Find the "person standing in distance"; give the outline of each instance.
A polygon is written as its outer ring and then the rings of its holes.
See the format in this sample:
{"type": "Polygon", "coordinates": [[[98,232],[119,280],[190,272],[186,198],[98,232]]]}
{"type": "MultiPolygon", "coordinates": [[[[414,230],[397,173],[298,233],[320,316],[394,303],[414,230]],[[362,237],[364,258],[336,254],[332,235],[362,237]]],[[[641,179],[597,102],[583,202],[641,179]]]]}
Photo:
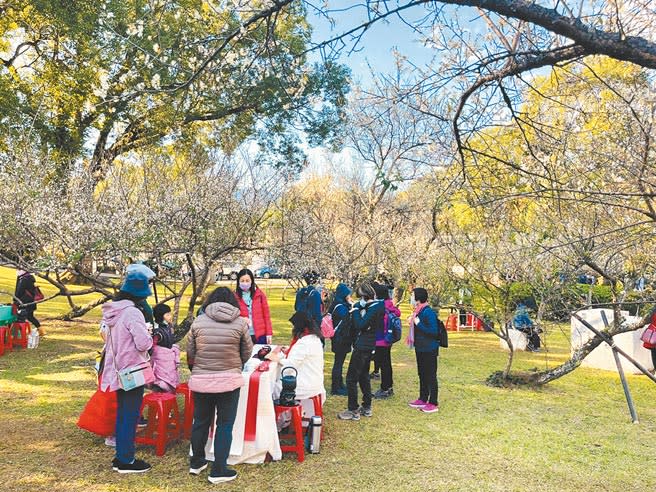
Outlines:
{"type": "Polygon", "coordinates": [[[271,344],[272,340],[272,326],[268,301],[262,289],[257,286],[252,271],[248,269],[242,269],[238,274],[236,289],[235,295],[239,304],[241,316],[248,320],[249,324],[249,333],[254,344],[271,344]]]}
{"type": "Polygon", "coordinates": [[[406,342],[410,348],[414,347],[415,351],[419,381],[419,398],[409,403],[411,407],[416,408],[425,413],[433,413],[439,411],[438,400],[437,364],[439,348],[438,327],[437,316],[435,312],[428,304],[428,294],[425,288],[416,288],[412,290],[414,311],[409,320],[409,332],[406,342]]]}

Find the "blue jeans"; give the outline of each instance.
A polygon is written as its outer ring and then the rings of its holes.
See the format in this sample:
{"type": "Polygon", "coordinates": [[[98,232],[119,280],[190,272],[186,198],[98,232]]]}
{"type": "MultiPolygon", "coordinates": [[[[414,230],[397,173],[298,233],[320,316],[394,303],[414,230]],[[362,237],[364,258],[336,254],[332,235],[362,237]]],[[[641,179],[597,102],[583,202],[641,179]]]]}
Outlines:
{"type": "Polygon", "coordinates": [[[213,422],[216,414],[217,423],[214,438],[214,461],[211,472],[218,475],[227,469],[227,460],[232,441],[232,432],[239,400],[240,389],[238,388],[232,391],[223,393],[193,393],[194,401],[194,418],[191,436],[192,457],[189,464],[193,468],[201,467],[206,461],[205,454],[205,447],[208,438],[210,426],[213,422]]]}
{"type": "Polygon", "coordinates": [[[251,339],[254,345],[255,344],[261,344],[263,345],[267,343],[266,339],[266,335],[261,336],[256,338],[255,335],[251,335],[251,339]]]}
{"type": "Polygon", "coordinates": [[[144,386],[129,391],[125,391],[120,388],[117,392],[116,440],[116,457],[121,463],[128,464],[133,462],[135,458],[135,442],[136,428],[144,393],[144,386]]]}

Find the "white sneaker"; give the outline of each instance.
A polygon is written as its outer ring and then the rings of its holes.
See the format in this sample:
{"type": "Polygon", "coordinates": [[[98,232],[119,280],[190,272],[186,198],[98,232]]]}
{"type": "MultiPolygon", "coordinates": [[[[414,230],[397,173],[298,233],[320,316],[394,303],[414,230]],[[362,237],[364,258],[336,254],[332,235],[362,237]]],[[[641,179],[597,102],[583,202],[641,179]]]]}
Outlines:
{"type": "Polygon", "coordinates": [[[112,447],[116,447],[116,440],[115,436],[108,436],[110,437],[106,437],[104,442],[106,446],[112,447]]]}
{"type": "Polygon", "coordinates": [[[196,468],[190,467],[189,469],[189,473],[194,475],[198,475],[204,470],[208,467],[208,463],[205,463],[205,464],[196,468]]]}

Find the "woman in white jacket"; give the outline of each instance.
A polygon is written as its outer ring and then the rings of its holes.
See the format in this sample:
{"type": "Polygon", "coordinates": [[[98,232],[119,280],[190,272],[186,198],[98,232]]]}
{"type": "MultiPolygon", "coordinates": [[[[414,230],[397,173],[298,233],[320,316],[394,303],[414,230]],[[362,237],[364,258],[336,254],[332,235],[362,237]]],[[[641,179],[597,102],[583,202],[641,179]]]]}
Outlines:
{"type": "MultiPolygon", "coordinates": [[[[293,367],[298,371],[296,391],[296,399],[301,400],[304,407],[311,415],[312,403],[308,399],[320,394],[322,403],[325,401],[326,395],[324,384],[324,355],[321,332],[319,327],[312,323],[304,312],[297,312],[289,319],[293,326],[292,333],[292,339],[289,348],[272,352],[266,357],[279,362],[281,370],[289,366],[293,367]]],[[[282,388],[279,377],[274,392],[274,398],[278,398],[282,388]]]]}

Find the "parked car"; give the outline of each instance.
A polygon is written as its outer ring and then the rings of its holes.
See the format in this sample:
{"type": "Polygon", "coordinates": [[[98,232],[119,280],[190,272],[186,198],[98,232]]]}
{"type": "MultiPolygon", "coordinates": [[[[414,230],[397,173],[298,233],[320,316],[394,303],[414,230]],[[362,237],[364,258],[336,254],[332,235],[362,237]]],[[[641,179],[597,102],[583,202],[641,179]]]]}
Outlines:
{"type": "Polygon", "coordinates": [[[224,280],[236,280],[239,272],[243,267],[239,264],[229,264],[227,263],[222,265],[220,269],[217,272],[215,281],[224,280]]]}
{"type": "Polygon", "coordinates": [[[288,278],[284,273],[280,271],[274,266],[265,266],[258,269],[254,272],[255,277],[267,279],[272,278],[288,278]]]}

